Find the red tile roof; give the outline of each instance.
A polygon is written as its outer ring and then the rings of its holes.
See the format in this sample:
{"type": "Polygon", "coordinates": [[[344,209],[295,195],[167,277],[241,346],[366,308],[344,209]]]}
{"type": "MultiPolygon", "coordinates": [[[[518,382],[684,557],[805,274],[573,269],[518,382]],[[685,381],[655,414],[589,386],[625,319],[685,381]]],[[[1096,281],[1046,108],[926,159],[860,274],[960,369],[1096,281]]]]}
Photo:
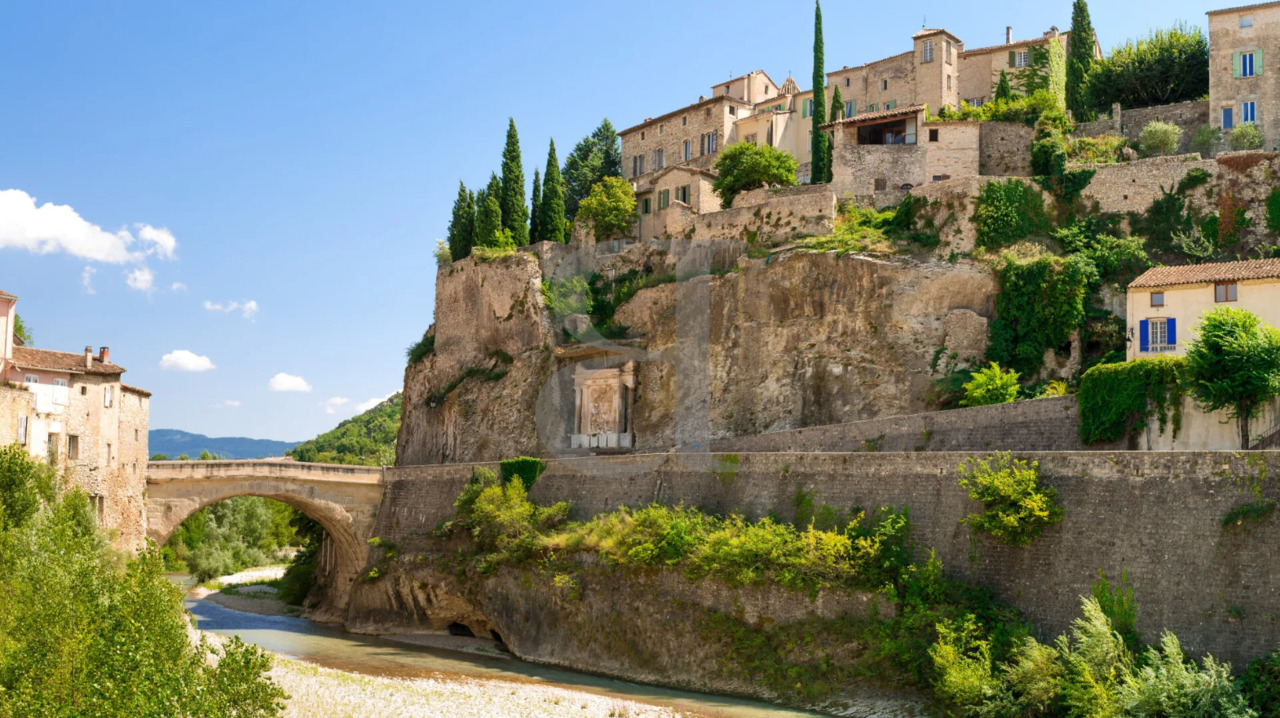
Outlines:
{"type": "Polygon", "coordinates": [[[121,387],[123,390],[138,394],[147,397],[151,397],[152,393],[146,390],[121,383],[121,387]]]}
{"type": "Polygon", "coordinates": [[[109,362],[103,363],[94,355],[91,368],[86,366],[84,353],[71,353],[25,347],[14,347],[13,364],[23,368],[38,369],[74,373],[104,375],[118,375],[124,373],[125,369],[109,362]]]}
{"type": "Polygon", "coordinates": [[[0,290],[0,297],[10,299],[15,299],[17,298],[13,295],[3,291],[4,290],[0,290]]]}
{"type": "Polygon", "coordinates": [[[1157,267],[1147,271],[1130,284],[1128,288],[1154,288],[1170,286],[1280,278],[1280,259],[1263,259],[1258,260],[1203,264],[1199,265],[1157,267]]]}
{"type": "Polygon", "coordinates": [[[1207,11],[1205,15],[1212,15],[1229,12],[1234,12],[1247,10],[1262,9],[1274,6],[1280,5],[1280,2],[1266,2],[1250,5],[1238,6],[1207,11]]]}
{"type": "Polygon", "coordinates": [[[912,105],[910,106],[873,112],[864,113],[825,124],[821,127],[828,127],[836,125],[853,124],[861,124],[869,122],[915,115],[926,109],[927,105],[912,105]]]}

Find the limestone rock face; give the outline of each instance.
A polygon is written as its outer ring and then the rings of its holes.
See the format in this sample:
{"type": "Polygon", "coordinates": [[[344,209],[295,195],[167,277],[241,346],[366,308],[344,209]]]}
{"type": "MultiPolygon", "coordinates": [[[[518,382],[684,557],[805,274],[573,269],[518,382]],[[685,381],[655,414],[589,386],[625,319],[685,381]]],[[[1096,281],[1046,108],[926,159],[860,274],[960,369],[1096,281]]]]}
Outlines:
{"type": "MultiPolygon", "coordinates": [[[[649,353],[635,364],[637,383],[631,417],[637,451],[662,451],[706,440],[913,413],[924,410],[927,391],[943,367],[940,352],[955,353],[962,362],[982,357],[986,347],[986,328],[998,286],[987,267],[966,261],[947,263],[783,251],[766,259],[747,259],[737,245],[736,271],[707,274],[639,291],[616,311],[615,322],[628,328],[627,346],[649,353]],[[677,380],[676,358],[680,358],[683,380],[677,380]],[[689,416],[703,428],[687,430],[689,416]]],[[[543,270],[530,254],[478,265],[467,259],[442,272],[437,288],[435,353],[406,371],[398,461],[401,465],[479,461],[567,451],[574,411],[573,367],[579,361],[610,362],[588,348],[565,339],[562,319],[552,319],[539,290],[543,270]]],[[[662,275],[676,268],[669,254],[639,244],[605,260],[600,266],[615,275],[631,269],[662,275]]],[[[713,266],[735,266],[717,248],[713,266]]]]}

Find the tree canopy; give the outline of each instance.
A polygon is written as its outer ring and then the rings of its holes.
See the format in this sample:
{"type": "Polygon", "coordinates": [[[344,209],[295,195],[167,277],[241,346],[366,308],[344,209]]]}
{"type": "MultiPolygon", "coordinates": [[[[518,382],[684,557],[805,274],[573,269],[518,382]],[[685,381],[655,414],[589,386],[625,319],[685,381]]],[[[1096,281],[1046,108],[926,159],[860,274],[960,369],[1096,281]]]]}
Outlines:
{"type": "Polygon", "coordinates": [[[451,258],[457,261],[469,256],[471,249],[474,245],[475,234],[476,209],[474,196],[460,180],[458,195],[454,203],[447,235],[447,243],[451,258]]]}
{"type": "Polygon", "coordinates": [[[569,240],[565,208],[565,188],[560,174],[554,141],[551,139],[543,181],[541,204],[539,211],[538,223],[541,240],[564,243],[569,240]]]}
{"type": "Polygon", "coordinates": [[[1186,356],[1189,390],[1206,412],[1226,409],[1230,417],[1238,420],[1241,436],[1241,448],[1248,450],[1250,443],[1249,421],[1256,417],[1264,404],[1280,394],[1280,331],[1264,323],[1250,311],[1220,306],[1206,314],[1197,328],[1197,337],[1190,345],[1186,356]]]}
{"type": "Polygon", "coordinates": [[[1072,113],[1074,121],[1081,122],[1090,120],[1094,114],[1090,105],[1086,83],[1088,74],[1092,70],[1095,59],[1094,53],[1096,44],[1095,35],[1092,25],[1086,0],[1074,0],[1069,38],[1069,50],[1066,60],[1066,82],[1065,93],[1066,107],[1072,113]]]}
{"type": "Polygon", "coordinates": [[[628,231],[634,222],[636,213],[636,200],[630,182],[620,177],[605,177],[602,181],[593,186],[589,195],[582,200],[579,212],[579,218],[591,222],[596,240],[603,241],[616,237],[628,231]]]}
{"type": "Polygon", "coordinates": [[[402,396],[398,393],[390,398],[365,412],[342,422],[335,428],[295,447],[289,453],[296,461],[377,466],[394,464],[396,441],[401,421],[402,396]]]}
{"type": "Polygon", "coordinates": [[[502,216],[501,220],[502,228],[510,233],[516,245],[521,246],[529,243],[528,211],[526,204],[524,178],[518,134],[513,118],[509,118],[509,125],[502,157],[499,203],[502,216]]]}
{"type": "Polygon", "coordinates": [[[813,52],[813,85],[813,109],[811,115],[811,184],[829,182],[831,178],[831,151],[828,134],[820,128],[826,121],[826,105],[825,89],[826,85],[824,43],[820,0],[815,0],[815,22],[813,52]]]}
{"type": "Polygon", "coordinates": [[[538,222],[538,217],[540,208],[542,191],[541,190],[540,170],[535,169],[531,193],[529,239],[530,244],[542,241],[541,233],[538,222]]]}
{"type": "Polygon", "coordinates": [[[621,146],[617,131],[606,117],[594,131],[577,143],[564,162],[562,177],[564,185],[564,204],[566,217],[572,219],[576,217],[580,203],[604,177],[621,177],[621,146]]]}
{"type": "Polygon", "coordinates": [[[768,145],[758,145],[751,143],[739,142],[726,147],[721,153],[714,166],[719,175],[713,182],[713,189],[720,198],[723,207],[730,207],[735,196],[742,191],[767,186],[790,186],[796,184],[797,162],[791,154],[768,145]]]}
{"type": "Polygon", "coordinates": [[[15,336],[22,340],[25,345],[31,345],[33,341],[29,327],[25,324],[21,316],[15,313],[15,319],[13,331],[15,336]]]}
{"type": "Polygon", "coordinates": [[[1106,111],[1116,102],[1126,109],[1160,105],[1192,100],[1207,96],[1209,88],[1209,41],[1198,27],[1179,24],[1167,30],[1155,30],[1145,37],[1130,41],[1112,51],[1109,57],[1096,63],[1087,78],[1087,94],[1094,110],[1106,111]]]}

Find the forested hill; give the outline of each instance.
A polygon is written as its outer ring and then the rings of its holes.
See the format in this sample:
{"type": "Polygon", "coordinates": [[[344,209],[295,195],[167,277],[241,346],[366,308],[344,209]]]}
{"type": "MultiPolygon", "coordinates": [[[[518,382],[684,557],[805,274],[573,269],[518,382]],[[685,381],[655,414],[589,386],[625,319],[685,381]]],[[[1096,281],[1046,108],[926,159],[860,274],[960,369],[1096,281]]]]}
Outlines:
{"type": "Polygon", "coordinates": [[[297,442],[276,441],[241,437],[213,437],[176,430],[162,429],[149,430],[149,449],[152,455],[163,455],[174,460],[183,455],[195,458],[205,451],[225,459],[251,459],[284,456],[297,442]]]}
{"type": "Polygon", "coordinates": [[[377,466],[394,464],[396,439],[401,420],[401,393],[396,394],[366,412],[342,422],[334,429],[293,448],[290,454],[295,460],[307,462],[349,464],[377,466]]]}

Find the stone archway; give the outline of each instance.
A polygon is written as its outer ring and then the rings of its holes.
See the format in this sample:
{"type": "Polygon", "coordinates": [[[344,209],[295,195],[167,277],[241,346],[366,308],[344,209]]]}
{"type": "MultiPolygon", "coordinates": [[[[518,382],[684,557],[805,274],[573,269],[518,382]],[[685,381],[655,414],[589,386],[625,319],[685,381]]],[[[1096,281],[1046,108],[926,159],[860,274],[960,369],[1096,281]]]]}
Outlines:
{"type": "Polygon", "coordinates": [[[259,496],[276,500],[291,506],[316,521],[324,528],[332,543],[332,582],[324,600],[308,612],[309,617],[319,621],[341,622],[345,617],[353,584],[368,558],[367,540],[372,537],[382,493],[382,470],[378,468],[307,464],[288,461],[210,461],[206,462],[156,462],[148,465],[147,490],[148,537],[162,546],[185,519],[201,508],[236,496],[259,496]]]}

